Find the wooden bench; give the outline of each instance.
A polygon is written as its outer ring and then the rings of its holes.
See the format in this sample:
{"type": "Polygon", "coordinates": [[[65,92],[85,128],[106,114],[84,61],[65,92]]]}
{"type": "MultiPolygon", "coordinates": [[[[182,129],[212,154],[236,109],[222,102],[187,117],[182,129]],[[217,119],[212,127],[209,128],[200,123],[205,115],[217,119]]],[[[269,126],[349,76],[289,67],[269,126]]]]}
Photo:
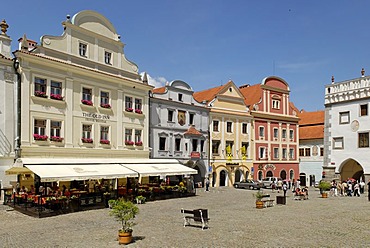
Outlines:
{"type": "Polygon", "coordinates": [[[268,199],[262,199],[262,201],[264,204],[265,209],[267,207],[273,207],[274,205],[274,200],[268,199]]]}
{"type": "Polygon", "coordinates": [[[204,228],[208,228],[208,221],[210,220],[208,217],[208,209],[202,209],[186,210],[182,208],[181,211],[181,212],[183,215],[184,222],[184,226],[185,228],[188,224],[189,226],[191,218],[194,222],[201,223],[202,227],[202,230],[204,230],[204,228]]]}

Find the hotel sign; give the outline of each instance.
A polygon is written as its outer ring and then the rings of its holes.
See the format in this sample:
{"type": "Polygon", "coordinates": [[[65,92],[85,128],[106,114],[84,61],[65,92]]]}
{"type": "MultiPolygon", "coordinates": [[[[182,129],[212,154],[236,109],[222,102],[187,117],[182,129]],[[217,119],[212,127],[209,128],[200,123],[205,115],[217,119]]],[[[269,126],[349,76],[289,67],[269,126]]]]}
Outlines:
{"type": "Polygon", "coordinates": [[[93,113],[83,112],[82,114],[86,121],[99,122],[106,123],[107,120],[110,120],[110,115],[106,115],[93,113]]]}

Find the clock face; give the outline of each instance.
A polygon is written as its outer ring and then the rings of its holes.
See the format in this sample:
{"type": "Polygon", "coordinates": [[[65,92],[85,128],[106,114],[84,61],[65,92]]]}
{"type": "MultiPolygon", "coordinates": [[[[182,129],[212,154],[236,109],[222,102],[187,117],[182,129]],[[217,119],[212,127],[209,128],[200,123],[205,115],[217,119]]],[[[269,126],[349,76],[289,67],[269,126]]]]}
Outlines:
{"type": "Polygon", "coordinates": [[[351,129],[354,133],[355,132],[359,129],[359,122],[357,120],[353,120],[355,121],[352,121],[351,125],[351,129]]]}

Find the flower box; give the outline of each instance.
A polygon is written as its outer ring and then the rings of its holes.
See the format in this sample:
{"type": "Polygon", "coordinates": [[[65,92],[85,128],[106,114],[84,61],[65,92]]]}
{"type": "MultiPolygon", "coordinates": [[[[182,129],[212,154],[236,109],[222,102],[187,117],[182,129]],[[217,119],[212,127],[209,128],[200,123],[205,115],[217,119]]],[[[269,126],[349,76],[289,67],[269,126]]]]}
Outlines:
{"type": "Polygon", "coordinates": [[[108,140],[100,140],[100,144],[105,144],[109,145],[110,143],[110,141],[108,140]]]}
{"type": "Polygon", "coordinates": [[[81,102],[82,104],[92,106],[93,104],[93,102],[89,100],[81,100],[81,102]]]}
{"type": "Polygon", "coordinates": [[[35,140],[40,141],[45,141],[49,138],[47,137],[49,136],[45,135],[34,134],[33,136],[35,140]]]}
{"type": "Polygon", "coordinates": [[[104,108],[110,109],[111,107],[111,105],[109,104],[102,104],[100,105],[103,109],[104,108]]]}
{"type": "Polygon", "coordinates": [[[93,139],[89,138],[81,138],[81,141],[84,143],[93,143],[93,139]]]}
{"type": "Polygon", "coordinates": [[[142,114],[142,110],[140,109],[135,109],[135,113],[140,114],[142,114]]]}
{"type": "Polygon", "coordinates": [[[134,142],[129,140],[126,140],[125,143],[127,145],[132,145],[130,146],[134,145],[134,142]]]}
{"type": "Polygon", "coordinates": [[[138,146],[142,146],[143,145],[142,141],[138,141],[140,142],[135,142],[135,145],[138,146]]]}
{"type": "Polygon", "coordinates": [[[39,91],[35,91],[34,95],[35,93],[35,96],[40,97],[47,98],[46,92],[39,91]]]}
{"type": "Polygon", "coordinates": [[[52,99],[59,100],[63,100],[63,97],[59,94],[51,94],[50,97],[52,99]]]}
{"type": "Polygon", "coordinates": [[[128,112],[133,112],[133,108],[126,108],[125,110],[128,112]]]}
{"type": "Polygon", "coordinates": [[[58,142],[62,142],[64,138],[57,136],[51,136],[50,139],[51,141],[58,142]]]}

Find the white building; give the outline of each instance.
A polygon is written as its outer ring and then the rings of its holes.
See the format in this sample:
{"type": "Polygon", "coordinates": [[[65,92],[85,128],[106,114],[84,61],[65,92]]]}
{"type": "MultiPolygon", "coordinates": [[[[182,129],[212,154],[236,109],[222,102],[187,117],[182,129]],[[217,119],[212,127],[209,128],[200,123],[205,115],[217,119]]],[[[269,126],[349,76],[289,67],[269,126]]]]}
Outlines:
{"type": "Polygon", "coordinates": [[[370,118],[369,114],[370,92],[370,76],[364,76],[364,70],[361,70],[362,77],[350,80],[339,82],[335,82],[333,77],[332,84],[325,86],[325,135],[324,139],[325,151],[324,167],[325,177],[329,179],[335,178],[339,180],[345,180],[348,178],[353,178],[357,180],[364,180],[367,182],[370,177],[370,169],[369,156],[370,152],[369,139],[369,134],[370,118]]]}
{"type": "Polygon", "coordinates": [[[301,185],[306,186],[314,186],[315,182],[316,182],[322,179],[322,175],[324,154],[324,118],[325,112],[321,111],[309,112],[301,111],[298,113],[299,121],[299,165],[300,177],[301,185]]]}
{"type": "Polygon", "coordinates": [[[197,183],[203,182],[208,173],[208,156],[209,150],[208,127],[208,121],[209,111],[205,104],[200,103],[193,99],[193,95],[194,91],[187,83],[179,80],[176,80],[163,87],[154,89],[152,98],[150,98],[150,147],[152,148],[151,155],[152,158],[173,158],[179,160],[181,163],[197,170],[198,174],[194,176],[194,182],[197,183]]]}

